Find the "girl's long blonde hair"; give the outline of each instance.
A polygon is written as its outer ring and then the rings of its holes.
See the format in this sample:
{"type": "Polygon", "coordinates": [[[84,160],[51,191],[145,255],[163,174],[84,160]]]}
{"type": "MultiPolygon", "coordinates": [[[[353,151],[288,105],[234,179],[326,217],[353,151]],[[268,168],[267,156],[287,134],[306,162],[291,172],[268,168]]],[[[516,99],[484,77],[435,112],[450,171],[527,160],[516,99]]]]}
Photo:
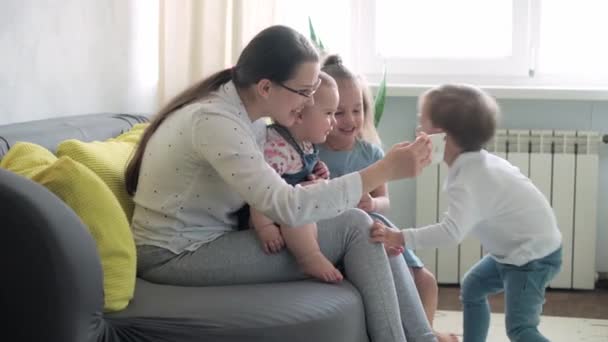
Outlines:
{"type": "Polygon", "coordinates": [[[337,80],[342,79],[351,80],[357,83],[361,89],[362,95],[364,118],[364,122],[358,137],[363,140],[376,145],[381,146],[381,140],[374,124],[374,115],[375,117],[372,95],[368,85],[364,78],[353,73],[343,65],[341,57],[335,54],[327,56],[323,63],[322,70],[337,80]]]}

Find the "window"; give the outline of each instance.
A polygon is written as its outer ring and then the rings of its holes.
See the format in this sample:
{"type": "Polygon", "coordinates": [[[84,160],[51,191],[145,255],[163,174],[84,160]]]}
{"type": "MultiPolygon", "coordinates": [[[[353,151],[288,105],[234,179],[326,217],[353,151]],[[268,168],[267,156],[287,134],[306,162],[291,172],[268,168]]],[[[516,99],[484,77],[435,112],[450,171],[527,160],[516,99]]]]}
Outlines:
{"type": "Polygon", "coordinates": [[[506,58],[512,54],[513,8],[512,1],[459,0],[446,2],[435,0],[417,1],[385,0],[376,2],[375,11],[375,29],[376,51],[378,55],[387,58],[438,59],[467,59],[506,58]],[[485,14],[467,17],[473,8],[476,12],[485,14]],[[401,40],[409,44],[399,44],[401,40]]]}
{"type": "Polygon", "coordinates": [[[313,23],[315,30],[330,53],[338,53],[348,65],[352,65],[353,61],[351,52],[355,46],[359,49],[362,46],[358,40],[353,39],[352,31],[352,24],[355,17],[353,12],[357,8],[352,6],[352,0],[308,0],[304,1],[282,0],[276,0],[275,23],[292,27],[305,35],[309,38],[309,27],[308,18],[310,17],[313,23]]]}
{"type": "Polygon", "coordinates": [[[362,18],[361,35],[367,36],[374,48],[360,55],[360,68],[366,73],[372,74],[378,70],[377,66],[385,64],[391,72],[398,70],[405,74],[416,75],[494,75],[523,76],[528,72],[526,46],[529,34],[526,26],[516,22],[514,18],[521,18],[526,23],[529,13],[528,0],[497,0],[493,1],[475,0],[427,0],[423,1],[409,0],[385,0],[369,1],[361,0],[369,6],[365,11],[372,14],[362,18]]]}
{"type": "Polygon", "coordinates": [[[606,41],[608,34],[608,21],[605,17],[608,13],[608,2],[600,0],[551,0],[542,2],[540,25],[540,40],[538,64],[538,71],[540,75],[554,76],[559,75],[592,78],[608,77],[608,45],[606,41]]]}
{"type": "Polygon", "coordinates": [[[601,0],[394,0],[353,0],[292,2],[288,0],[277,0],[277,22],[294,27],[308,36],[308,17],[312,18],[317,33],[331,52],[338,52],[353,69],[367,75],[372,80],[378,80],[384,66],[389,71],[389,83],[437,83],[453,81],[462,81],[488,85],[528,86],[533,85],[599,85],[608,86],[608,44],[604,43],[608,30],[608,22],[604,17],[608,10],[608,2],[601,0]]]}

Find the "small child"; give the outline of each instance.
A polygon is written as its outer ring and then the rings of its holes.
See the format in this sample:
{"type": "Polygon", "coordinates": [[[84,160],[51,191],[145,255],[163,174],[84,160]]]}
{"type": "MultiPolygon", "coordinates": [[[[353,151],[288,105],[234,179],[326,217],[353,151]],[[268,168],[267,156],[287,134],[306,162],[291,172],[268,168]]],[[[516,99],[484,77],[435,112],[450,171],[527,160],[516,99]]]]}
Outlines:
{"type": "MultiPolygon", "coordinates": [[[[361,78],[355,75],[343,65],[340,57],[336,55],[329,55],[325,61],[322,69],[334,78],[338,84],[339,96],[340,101],[335,115],[336,124],[324,144],[319,146],[319,158],[326,163],[332,177],[337,177],[364,169],[375,162],[383,158],[385,152],[379,147],[380,139],[374,125],[374,116],[370,91],[361,78]]],[[[399,248],[398,255],[401,251],[412,274],[422,302],[427,318],[432,326],[438,300],[438,286],[433,274],[425,268],[421,260],[409,249],[399,248]]],[[[369,213],[372,218],[380,220],[387,225],[395,227],[389,220],[380,214],[387,211],[390,206],[388,187],[384,184],[368,194],[364,194],[358,205],[359,208],[369,213]]],[[[457,341],[456,336],[448,334],[435,333],[439,341],[457,341]]],[[[391,254],[391,250],[386,250],[391,254]]]]}
{"type": "MultiPolygon", "coordinates": [[[[334,123],[334,116],[338,103],[338,90],[335,81],[328,75],[322,72],[320,76],[321,83],[314,96],[314,104],[306,107],[299,113],[295,124],[289,128],[276,124],[268,126],[264,152],[266,160],[283,178],[286,182],[294,186],[301,183],[315,179],[319,176],[329,178],[329,173],[324,163],[319,161],[317,149],[315,145],[324,142],[334,123]]],[[[250,207],[251,222],[266,253],[277,253],[286,245],[288,250],[294,255],[303,272],[314,277],[326,282],[340,282],[343,278],[341,272],[321,253],[317,240],[316,224],[310,224],[299,227],[279,227],[271,220],[250,207]]]]}
{"type": "Polygon", "coordinates": [[[412,248],[430,248],[459,243],[470,233],[479,239],[489,253],[467,272],[461,286],[464,322],[464,342],[486,341],[491,313],[486,296],[504,291],[507,334],[511,341],[523,341],[527,342],[548,341],[537,329],[540,320],[546,287],[561,268],[561,237],[552,208],[544,196],[527,177],[507,161],[481,149],[494,135],[499,108],[494,99],[480,89],[465,85],[443,85],[425,92],[419,99],[419,117],[420,129],[428,134],[446,132],[446,142],[444,160],[449,168],[445,188],[449,205],[443,220],[439,223],[416,229],[405,229],[400,232],[388,229],[380,224],[374,224],[371,235],[373,241],[382,242],[391,246],[406,246],[412,248]]]}

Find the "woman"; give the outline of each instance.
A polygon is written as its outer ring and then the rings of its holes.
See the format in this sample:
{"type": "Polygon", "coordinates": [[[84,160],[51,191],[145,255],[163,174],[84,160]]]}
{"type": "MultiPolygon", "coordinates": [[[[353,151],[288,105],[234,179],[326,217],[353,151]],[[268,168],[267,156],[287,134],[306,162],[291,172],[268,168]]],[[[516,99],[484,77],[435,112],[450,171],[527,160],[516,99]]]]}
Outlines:
{"type": "Polygon", "coordinates": [[[292,29],[282,26],[273,26],[262,31],[245,47],[235,67],[217,73],[185,90],[160,111],[147,129],[126,171],[126,185],[136,204],[133,219],[133,229],[138,249],[138,270],[140,277],[153,282],[189,286],[203,286],[284,281],[306,278],[286,251],[269,257],[260,247],[252,230],[237,231],[236,213],[246,202],[276,222],[293,227],[318,221],[318,237],[321,251],[333,263],[343,261],[347,278],[357,287],[363,299],[369,333],[373,341],[419,341],[435,341],[416,292],[415,286],[402,258],[388,258],[382,245],[369,243],[370,218],[362,211],[353,208],[362,196],[386,181],[416,176],[429,161],[430,148],[428,138],[424,135],[411,144],[401,143],[392,148],[382,160],[359,172],[305,187],[288,186],[265,161],[260,145],[264,141],[265,121],[257,119],[268,116],[283,126],[291,126],[304,106],[314,102],[313,95],[319,85],[319,56],[308,40],[292,29]]]}

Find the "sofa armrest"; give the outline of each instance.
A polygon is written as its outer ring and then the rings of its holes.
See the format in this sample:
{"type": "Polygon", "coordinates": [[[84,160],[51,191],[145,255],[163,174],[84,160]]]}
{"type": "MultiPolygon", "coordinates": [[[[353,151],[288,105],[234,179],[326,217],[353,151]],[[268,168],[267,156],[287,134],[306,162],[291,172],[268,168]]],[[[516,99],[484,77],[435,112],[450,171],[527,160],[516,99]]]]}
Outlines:
{"type": "Polygon", "coordinates": [[[0,168],[0,224],[2,232],[2,246],[0,250],[0,269],[1,275],[0,300],[7,317],[3,320],[4,336],[17,336],[16,341],[79,342],[96,340],[104,327],[103,314],[103,293],[102,270],[94,241],[75,213],[53,194],[40,185],[0,168]]]}

